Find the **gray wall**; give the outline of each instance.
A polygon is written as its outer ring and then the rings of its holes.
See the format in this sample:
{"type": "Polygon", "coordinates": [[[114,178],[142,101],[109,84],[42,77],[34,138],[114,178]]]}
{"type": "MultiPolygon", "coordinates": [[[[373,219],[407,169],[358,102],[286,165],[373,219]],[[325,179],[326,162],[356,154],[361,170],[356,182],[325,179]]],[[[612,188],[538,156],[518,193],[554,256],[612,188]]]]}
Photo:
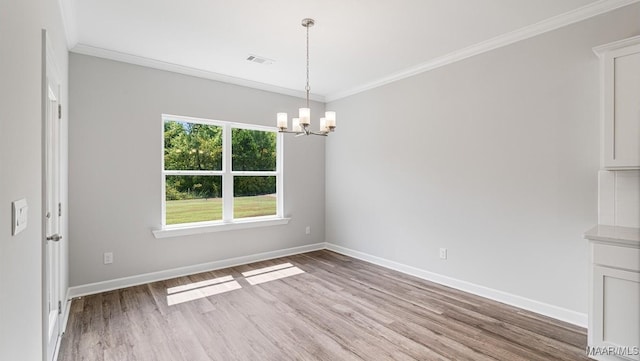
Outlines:
{"type": "Polygon", "coordinates": [[[326,240],[341,246],[443,275],[581,313],[587,312],[587,246],[581,234],[597,222],[597,175],[599,155],[599,71],[597,58],[590,50],[593,46],[640,34],[640,5],[632,5],[604,15],[375,89],[327,104],[327,108],[339,112],[338,131],[327,142],[326,201],[326,240]],[[438,247],[448,247],[450,259],[443,261],[438,258],[438,247]]]}
{"type": "MultiPolygon", "coordinates": [[[[282,110],[294,115],[305,100],[253,89],[72,53],[70,57],[70,173],[69,177],[71,242],[70,257],[70,284],[74,286],[264,252],[316,243],[324,241],[324,219],[325,139],[320,137],[285,137],[284,149],[285,215],[293,218],[288,225],[161,239],[155,239],[150,231],[161,226],[161,201],[162,113],[274,126],[276,113],[282,110]],[[114,264],[103,266],[102,255],[108,251],[114,253],[114,264]],[[311,235],[305,235],[305,226],[311,226],[311,235]]],[[[324,109],[324,104],[312,103],[312,121],[317,120],[324,109]]]]}
{"type": "MultiPolygon", "coordinates": [[[[67,102],[67,78],[68,56],[58,4],[55,0],[0,1],[0,127],[0,220],[0,313],[0,360],[39,360],[43,359],[42,334],[43,293],[42,288],[42,149],[41,82],[42,72],[41,31],[44,27],[48,30],[61,78],[61,100],[65,109],[67,102]],[[11,201],[25,197],[29,205],[27,229],[15,236],[11,236],[11,201]]],[[[66,205],[66,152],[66,114],[62,121],[62,165],[63,169],[62,202],[66,205]]],[[[62,242],[62,290],[67,290],[67,246],[65,237],[62,242]]],[[[66,211],[63,215],[62,234],[67,234],[66,211]]]]}

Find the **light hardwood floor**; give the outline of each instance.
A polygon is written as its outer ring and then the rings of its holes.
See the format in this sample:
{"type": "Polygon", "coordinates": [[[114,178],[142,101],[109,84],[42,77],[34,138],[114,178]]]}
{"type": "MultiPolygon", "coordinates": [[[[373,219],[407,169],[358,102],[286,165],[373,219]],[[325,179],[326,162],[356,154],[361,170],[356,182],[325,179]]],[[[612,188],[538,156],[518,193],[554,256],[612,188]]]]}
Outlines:
{"type": "Polygon", "coordinates": [[[67,329],[62,341],[59,360],[150,360],[154,361],[243,360],[585,360],[586,334],[585,329],[413,277],[328,251],[319,251],[102,293],[73,300],[67,329]],[[264,267],[286,267],[266,273],[264,267]]]}

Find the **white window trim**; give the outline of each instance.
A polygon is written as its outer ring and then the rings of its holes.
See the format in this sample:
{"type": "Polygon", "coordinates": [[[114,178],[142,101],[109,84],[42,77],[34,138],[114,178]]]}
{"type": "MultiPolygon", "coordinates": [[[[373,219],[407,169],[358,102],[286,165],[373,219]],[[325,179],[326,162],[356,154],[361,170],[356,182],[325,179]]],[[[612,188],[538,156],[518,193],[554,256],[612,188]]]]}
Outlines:
{"type": "Polygon", "coordinates": [[[277,131],[278,128],[256,125],[166,114],[162,114],[161,119],[161,171],[161,197],[162,201],[161,220],[162,228],[151,230],[155,238],[164,238],[207,233],[287,224],[291,218],[284,218],[283,147],[283,140],[282,133],[276,133],[276,146],[277,158],[276,171],[233,171],[231,164],[232,151],[231,146],[231,128],[267,131],[277,131]],[[222,145],[223,149],[222,170],[208,171],[176,170],[164,171],[164,122],[172,120],[219,126],[223,128],[223,136],[222,145]],[[222,175],[223,199],[223,219],[218,221],[187,223],[172,225],[166,225],[166,175],[199,175],[222,175]],[[276,215],[233,219],[233,176],[276,176],[276,190],[277,194],[276,215]]]}
{"type": "Polygon", "coordinates": [[[169,226],[162,229],[151,230],[156,239],[201,234],[216,232],[235,230],[248,229],[252,228],[272,226],[288,224],[291,218],[281,218],[274,216],[258,217],[240,219],[229,223],[225,223],[221,221],[211,222],[204,222],[180,224],[179,226],[169,226]]]}

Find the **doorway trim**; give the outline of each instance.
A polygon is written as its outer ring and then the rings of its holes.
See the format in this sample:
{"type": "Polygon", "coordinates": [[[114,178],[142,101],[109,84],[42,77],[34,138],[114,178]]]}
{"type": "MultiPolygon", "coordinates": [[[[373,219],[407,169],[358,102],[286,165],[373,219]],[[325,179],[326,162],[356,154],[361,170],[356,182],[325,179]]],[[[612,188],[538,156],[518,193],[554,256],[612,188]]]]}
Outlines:
{"type": "Polygon", "coordinates": [[[68,309],[66,299],[66,293],[61,286],[61,246],[58,238],[53,241],[48,241],[49,232],[57,236],[62,232],[60,204],[62,171],[61,152],[60,113],[61,96],[59,68],[56,63],[56,58],[46,29],[42,29],[42,35],[41,54],[42,58],[41,79],[41,110],[42,200],[42,231],[41,240],[42,310],[42,356],[44,361],[56,361],[64,328],[65,317],[68,309]],[[50,189],[49,185],[50,180],[48,168],[51,162],[55,168],[52,178],[56,180],[50,189]],[[53,139],[54,144],[54,159],[50,158],[49,142],[53,139]],[[54,201],[59,205],[51,204],[50,208],[50,194],[57,194],[54,201]],[[51,304],[57,314],[51,321],[51,304]],[[53,259],[55,263],[51,273],[48,265],[53,259]],[[51,302],[50,298],[50,287],[55,300],[51,302]],[[53,120],[56,126],[50,127],[48,123],[53,120]],[[49,252],[50,248],[54,257],[50,257],[49,252]],[[51,104],[51,99],[55,99],[55,104],[51,104]],[[49,217],[53,217],[53,222],[49,222],[49,217]],[[50,283],[52,275],[56,278],[50,283]],[[54,223],[55,227],[51,228],[54,223]]]}

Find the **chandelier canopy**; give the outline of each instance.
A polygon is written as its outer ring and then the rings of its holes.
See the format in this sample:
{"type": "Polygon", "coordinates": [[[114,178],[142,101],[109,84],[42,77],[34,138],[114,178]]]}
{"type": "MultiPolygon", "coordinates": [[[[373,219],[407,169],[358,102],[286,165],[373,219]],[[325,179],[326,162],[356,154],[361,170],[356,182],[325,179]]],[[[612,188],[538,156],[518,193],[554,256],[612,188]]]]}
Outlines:
{"type": "Polygon", "coordinates": [[[313,135],[326,136],[336,128],[336,112],[332,111],[325,112],[325,117],[320,118],[319,127],[319,131],[311,131],[310,124],[311,124],[310,115],[309,96],[310,92],[309,73],[309,28],[315,24],[314,20],[310,18],[304,18],[301,23],[306,29],[306,108],[299,108],[299,116],[292,119],[292,131],[288,130],[288,114],[284,112],[277,113],[277,126],[280,133],[290,133],[298,135],[313,135]]]}

